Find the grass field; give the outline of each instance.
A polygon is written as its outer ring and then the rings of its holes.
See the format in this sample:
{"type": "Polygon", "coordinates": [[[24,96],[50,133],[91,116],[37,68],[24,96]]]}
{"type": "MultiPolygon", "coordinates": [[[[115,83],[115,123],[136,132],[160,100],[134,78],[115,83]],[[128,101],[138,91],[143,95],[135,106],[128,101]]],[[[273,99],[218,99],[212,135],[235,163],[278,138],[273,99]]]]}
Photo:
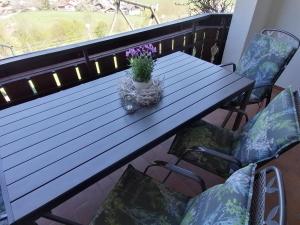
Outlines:
{"type": "MultiPolygon", "coordinates": [[[[113,13],[89,12],[74,12],[52,11],[38,11],[34,12],[25,12],[14,14],[0,18],[0,44],[4,44],[13,46],[15,53],[18,54],[77,42],[93,39],[107,35],[111,26],[113,15],[113,13]]],[[[154,4],[159,3],[158,17],[163,22],[186,16],[188,12],[187,6],[175,4],[175,1],[161,0],[140,0],[139,3],[154,4]]],[[[149,25],[149,12],[145,11],[143,15],[139,16],[127,16],[135,28],[145,27],[149,25]]],[[[115,28],[112,33],[118,33],[130,30],[124,19],[119,15],[115,28]]],[[[187,0],[176,0],[177,3],[183,3],[187,0]]],[[[2,52],[2,55],[6,54],[8,52],[2,52]]]]}

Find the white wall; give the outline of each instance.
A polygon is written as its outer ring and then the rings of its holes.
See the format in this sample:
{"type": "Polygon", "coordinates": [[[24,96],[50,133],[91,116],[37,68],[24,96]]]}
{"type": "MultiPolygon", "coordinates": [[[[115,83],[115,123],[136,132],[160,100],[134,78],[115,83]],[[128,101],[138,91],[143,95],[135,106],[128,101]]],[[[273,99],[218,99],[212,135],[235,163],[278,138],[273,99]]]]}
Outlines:
{"type": "Polygon", "coordinates": [[[239,59],[241,55],[244,48],[245,43],[249,34],[249,29],[251,25],[253,18],[257,0],[237,0],[230,28],[223,56],[223,63],[235,62],[236,63],[239,59]]]}
{"type": "MultiPolygon", "coordinates": [[[[300,39],[300,0],[284,0],[278,8],[276,16],[270,20],[268,25],[274,27],[286,30],[292,33],[300,39]]],[[[300,88],[300,51],[298,51],[284,72],[278,81],[277,85],[285,87],[291,86],[295,88],[300,88]]]]}
{"type": "MultiPolygon", "coordinates": [[[[253,19],[250,27],[249,34],[246,41],[245,45],[247,46],[252,39],[254,38],[255,34],[259,33],[262,29],[268,27],[269,21],[272,21],[274,17],[277,13],[277,8],[279,8],[279,3],[283,1],[281,0],[257,0],[253,19]]],[[[239,1],[246,1],[244,0],[236,0],[239,1]]]]}
{"type": "MultiPolygon", "coordinates": [[[[255,34],[264,28],[278,28],[286,30],[294,34],[300,38],[300,0],[237,0],[235,11],[229,33],[223,58],[223,63],[232,62],[237,62],[241,55],[243,50],[248,44],[255,34]]],[[[276,85],[283,87],[293,86],[295,88],[300,87],[300,51],[298,51],[295,56],[279,79],[276,85]]]]}

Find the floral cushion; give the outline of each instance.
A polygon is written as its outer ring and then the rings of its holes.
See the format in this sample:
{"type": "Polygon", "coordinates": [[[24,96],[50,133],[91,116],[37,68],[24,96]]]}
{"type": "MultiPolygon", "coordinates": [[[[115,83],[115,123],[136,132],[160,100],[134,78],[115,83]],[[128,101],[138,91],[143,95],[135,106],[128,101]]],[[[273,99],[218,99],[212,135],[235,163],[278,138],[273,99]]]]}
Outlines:
{"type": "Polygon", "coordinates": [[[213,187],[191,199],[188,204],[185,215],[180,225],[245,225],[249,224],[249,216],[252,197],[254,176],[256,165],[251,163],[250,165],[237,171],[229,177],[225,183],[213,187]]]}
{"type": "Polygon", "coordinates": [[[180,224],[189,198],[179,193],[171,191],[163,185],[133,168],[132,166],[128,166],[128,167],[117,184],[109,195],[104,204],[102,212],[100,210],[89,225],[156,225],[160,224],[169,225],[180,224]]]}
{"type": "Polygon", "coordinates": [[[245,165],[253,162],[257,163],[272,158],[278,154],[286,147],[292,144],[300,141],[299,121],[298,120],[297,113],[292,90],[290,88],[283,91],[277,96],[271,102],[267,107],[248,122],[242,129],[239,140],[234,151],[234,156],[240,160],[245,165]]]}
{"type": "Polygon", "coordinates": [[[204,121],[198,121],[184,128],[176,134],[176,137],[169,151],[170,154],[173,154],[191,163],[207,170],[213,173],[223,177],[228,177],[230,173],[230,164],[226,161],[220,158],[206,155],[199,153],[191,152],[187,154],[182,154],[188,149],[196,146],[200,146],[213,149],[226,154],[231,155],[234,148],[235,142],[235,135],[232,131],[225,129],[220,128],[204,121]]]}
{"type": "MultiPolygon", "coordinates": [[[[261,34],[257,34],[253,41],[243,54],[237,66],[236,72],[251,79],[256,81],[256,86],[268,83],[273,83],[276,75],[285,63],[287,59],[291,54],[294,50],[292,45],[270,36],[261,34]]],[[[256,89],[251,93],[258,98],[263,97],[265,89],[256,89]]]]}

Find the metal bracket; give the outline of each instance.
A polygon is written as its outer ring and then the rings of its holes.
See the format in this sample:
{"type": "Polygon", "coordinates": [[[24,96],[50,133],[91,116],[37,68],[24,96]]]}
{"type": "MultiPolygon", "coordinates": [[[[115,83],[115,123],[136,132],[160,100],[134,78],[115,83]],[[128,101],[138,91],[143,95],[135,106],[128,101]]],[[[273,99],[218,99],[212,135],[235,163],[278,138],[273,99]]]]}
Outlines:
{"type": "Polygon", "coordinates": [[[55,215],[50,212],[47,213],[45,213],[41,216],[43,217],[52,221],[53,221],[66,225],[83,225],[78,223],[65,218],[55,215]]]}

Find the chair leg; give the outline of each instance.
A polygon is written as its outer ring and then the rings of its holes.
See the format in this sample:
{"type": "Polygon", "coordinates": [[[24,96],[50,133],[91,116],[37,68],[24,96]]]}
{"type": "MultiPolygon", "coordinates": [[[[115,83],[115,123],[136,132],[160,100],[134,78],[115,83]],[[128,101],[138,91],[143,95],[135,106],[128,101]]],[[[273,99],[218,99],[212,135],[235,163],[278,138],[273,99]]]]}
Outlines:
{"type": "MultiPolygon", "coordinates": [[[[252,86],[251,89],[247,90],[244,95],[240,105],[239,110],[246,112],[246,110],[250,97],[250,96],[252,92],[252,86]]],[[[241,113],[237,113],[237,114],[234,124],[233,129],[234,131],[238,129],[239,129],[239,127],[243,117],[243,114],[241,113]]]]}
{"type": "Polygon", "coordinates": [[[263,102],[259,102],[258,104],[257,102],[258,108],[257,112],[259,112],[262,108],[263,106],[263,102]]]}
{"type": "Polygon", "coordinates": [[[271,100],[271,95],[269,95],[266,99],[266,105],[267,107],[270,102],[271,100]]]}
{"type": "Polygon", "coordinates": [[[227,124],[233,113],[231,110],[229,113],[228,111],[228,113],[225,118],[225,119],[222,124],[222,128],[225,128],[226,124],[227,124]]]}
{"type": "MultiPolygon", "coordinates": [[[[172,171],[169,171],[167,175],[163,180],[162,183],[164,184],[172,173],[172,171]]],[[[182,158],[178,158],[178,159],[175,164],[176,165],[178,165],[180,163],[181,159],[182,158]]]]}

